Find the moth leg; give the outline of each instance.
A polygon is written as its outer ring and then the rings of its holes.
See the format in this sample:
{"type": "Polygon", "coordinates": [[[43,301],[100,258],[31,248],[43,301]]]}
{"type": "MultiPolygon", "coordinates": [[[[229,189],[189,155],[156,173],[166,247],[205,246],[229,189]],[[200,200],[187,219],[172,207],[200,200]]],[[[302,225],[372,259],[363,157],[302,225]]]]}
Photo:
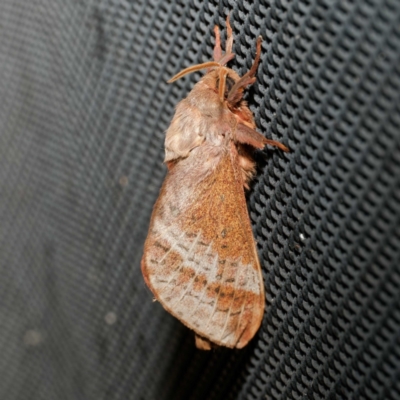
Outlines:
{"type": "Polygon", "coordinates": [[[246,125],[239,123],[237,126],[235,133],[235,141],[239,143],[249,145],[255,148],[262,149],[264,148],[266,143],[266,139],[263,135],[251,128],[246,125]]]}
{"type": "Polygon", "coordinates": [[[222,55],[221,43],[220,36],[220,32],[218,26],[215,26],[214,31],[216,40],[214,50],[214,61],[217,61],[221,65],[225,65],[236,56],[232,53],[233,39],[232,30],[229,21],[229,14],[226,21],[227,29],[226,51],[224,55],[222,55]]]}
{"type": "Polygon", "coordinates": [[[222,57],[222,53],[221,44],[219,27],[217,26],[214,27],[215,39],[215,44],[213,52],[213,57],[215,62],[218,62],[222,57]]]}
{"type": "Polygon", "coordinates": [[[214,344],[207,339],[195,334],[195,344],[198,349],[203,350],[211,350],[214,346],[214,344]]]}
{"type": "Polygon", "coordinates": [[[227,100],[231,103],[235,104],[242,98],[245,87],[253,84],[256,80],[255,75],[259,64],[261,52],[261,42],[262,40],[260,35],[257,39],[256,48],[256,53],[254,61],[252,66],[250,70],[237,81],[228,94],[227,100]]]}
{"type": "Polygon", "coordinates": [[[238,157],[238,162],[242,176],[242,181],[244,189],[247,190],[249,189],[249,183],[254,176],[256,171],[255,164],[254,159],[253,161],[251,149],[247,146],[240,144],[237,145],[238,157]]]}
{"type": "Polygon", "coordinates": [[[280,142],[265,138],[263,135],[251,128],[246,125],[238,123],[235,133],[235,140],[240,143],[249,145],[259,149],[264,149],[265,145],[269,145],[277,147],[286,152],[290,151],[286,146],[281,143],[280,142]]]}
{"type": "Polygon", "coordinates": [[[268,145],[277,147],[283,151],[285,152],[289,152],[289,150],[286,146],[281,143],[280,142],[265,138],[265,144],[268,145]]]}

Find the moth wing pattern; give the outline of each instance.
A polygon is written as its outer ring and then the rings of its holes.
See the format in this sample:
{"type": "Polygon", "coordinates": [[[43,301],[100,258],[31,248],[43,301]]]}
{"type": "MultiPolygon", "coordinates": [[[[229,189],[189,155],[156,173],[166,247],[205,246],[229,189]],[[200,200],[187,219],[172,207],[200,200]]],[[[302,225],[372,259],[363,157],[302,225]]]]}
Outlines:
{"type": "Polygon", "coordinates": [[[263,317],[265,300],[262,275],[247,209],[243,187],[243,183],[237,160],[238,154],[233,142],[218,159],[213,168],[205,167],[209,172],[204,175],[199,172],[202,166],[207,163],[208,146],[202,146],[192,152],[188,158],[182,160],[171,168],[161,189],[160,195],[155,205],[145,246],[142,262],[142,269],[145,280],[155,297],[165,309],[200,336],[216,344],[232,348],[243,348],[259,329],[263,317]]]}

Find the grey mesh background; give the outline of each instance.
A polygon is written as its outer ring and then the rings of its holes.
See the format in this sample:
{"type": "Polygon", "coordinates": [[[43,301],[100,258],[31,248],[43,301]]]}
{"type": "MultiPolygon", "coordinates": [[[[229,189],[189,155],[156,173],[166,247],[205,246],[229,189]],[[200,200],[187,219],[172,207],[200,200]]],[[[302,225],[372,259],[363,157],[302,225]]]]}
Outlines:
{"type": "Polygon", "coordinates": [[[396,0],[277,0],[265,1],[1,0],[0,13],[0,400],[125,399],[400,399],[400,2],[396,0]],[[192,334],[155,303],[140,274],[140,260],[152,208],[167,168],[162,164],[164,134],[177,104],[201,75],[197,73],[168,86],[166,80],[184,67],[210,59],[214,41],[212,29],[217,22],[224,29],[226,13],[230,12],[235,39],[233,68],[241,74],[248,70],[254,56],[256,36],[263,36],[262,57],[256,83],[246,95],[260,132],[291,147],[288,155],[270,148],[256,154],[259,171],[247,199],[264,275],[267,307],[261,330],[249,346],[242,351],[223,349],[205,353],[195,349],[192,334]]]}

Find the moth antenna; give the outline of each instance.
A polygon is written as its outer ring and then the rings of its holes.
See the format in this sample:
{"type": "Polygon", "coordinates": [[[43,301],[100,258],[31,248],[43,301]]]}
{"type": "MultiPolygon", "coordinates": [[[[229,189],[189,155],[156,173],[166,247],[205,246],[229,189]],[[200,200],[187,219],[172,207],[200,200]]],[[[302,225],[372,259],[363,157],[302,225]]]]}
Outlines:
{"type": "Polygon", "coordinates": [[[177,74],[167,81],[167,83],[171,83],[181,78],[186,75],[191,73],[197,71],[207,68],[215,67],[219,67],[221,66],[218,62],[212,61],[208,62],[191,66],[181,71],[177,74]]]}
{"type": "Polygon", "coordinates": [[[255,58],[253,64],[251,68],[245,75],[245,76],[254,77],[256,74],[260,59],[261,51],[261,46],[262,38],[260,35],[257,39],[256,46],[256,53],[255,58]]]}
{"type": "Polygon", "coordinates": [[[222,51],[221,47],[220,34],[219,27],[217,26],[214,27],[215,39],[215,44],[213,52],[213,55],[214,61],[218,62],[222,57],[222,51]]]}
{"type": "Polygon", "coordinates": [[[228,102],[232,102],[234,103],[241,99],[242,93],[241,93],[245,87],[254,83],[256,79],[255,78],[260,59],[261,51],[261,44],[262,40],[261,36],[258,36],[256,44],[256,53],[254,61],[250,70],[244,75],[234,84],[229,93],[227,98],[228,102]]]}
{"type": "Polygon", "coordinates": [[[256,80],[256,78],[252,78],[244,76],[238,81],[237,81],[228,94],[227,99],[228,102],[234,104],[238,102],[242,97],[243,95],[243,91],[245,87],[253,84],[256,80]]]}
{"type": "Polygon", "coordinates": [[[226,79],[227,73],[224,69],[221,68],[219,71],[219,96],[221,103],[224,102],[225,98],[224,94],[225,94],[226,83],[226,79]]]}
{"type": "Polygon", "coordinates": [[[226,20],[227,38],[225,48],[225,54],[227,55],[232,53],[233,41],[233,37],[232,28],[231,28],[229,15],[228,13],[226,20]]]}

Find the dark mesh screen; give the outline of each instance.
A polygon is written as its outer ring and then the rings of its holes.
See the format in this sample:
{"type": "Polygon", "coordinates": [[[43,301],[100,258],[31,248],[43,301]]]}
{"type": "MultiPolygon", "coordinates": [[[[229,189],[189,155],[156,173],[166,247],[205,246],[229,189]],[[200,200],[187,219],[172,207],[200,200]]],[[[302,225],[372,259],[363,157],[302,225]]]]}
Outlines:
{"type": "Polygon", "coordinates": [[[98,0],[1,0],[0,13],[0,400],[104,399],[113,400],[296,399],[400,399],[400,2],[396,0],[146,1],[98,0]],[[162,165],[164,133],[178,103],[201,75],[191,75],[169,86],[165,81],[185,66],[210,59],[214,40],[212,29],[217,22],[223,28],[229,11],[235,35],[233,68],[241,74],[248,70],[254,57],[256,36],[263,36],[262,58],[257,81],[246,97],[255,114],[259,131],[290,146],[290,154],[268,149],[257,154],[259,173],[249,194],[248,201],[265,280],[267,308],[261,330],[248,347],[241,351],[224,349],[208,352],[196,351],[192,334],[155,303],[141,276],[140,262],[151,211],[167,168],[162,165]]]}

